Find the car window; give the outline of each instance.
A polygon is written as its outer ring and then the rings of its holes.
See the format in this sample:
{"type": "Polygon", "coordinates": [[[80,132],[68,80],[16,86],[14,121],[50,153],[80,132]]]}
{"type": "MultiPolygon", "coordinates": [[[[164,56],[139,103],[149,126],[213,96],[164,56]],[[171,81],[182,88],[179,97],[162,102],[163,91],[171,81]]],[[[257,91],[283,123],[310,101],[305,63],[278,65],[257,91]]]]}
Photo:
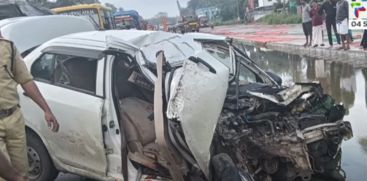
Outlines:
{"type": "Polygon", "coordinates": [[[96,89],[97,60],[97,59],[67,55],[53,54],[43,54],[39,59],[35,61],[31,68],[31,72],[35,79],[40,81],[47,82],[52,84],[82,91],[94,94],[96,89]]]}
{"type": "Polygon", "coordinates": [[[50,54],[44,54],[43,56],[36,61],[33,65],[31,69],[31,72],[35,79],[42,80],[42,81],[51,82],[53,81],[52,77],[54,70],[55,66],[54,55],[50,54]]]}
{"type": "Polygon", "coordinates": [[[239,69],[240,72],[239,77],[240,84],[256,83],[257,82],[256,75],[256,74],[246,67],[244,65],[240,64],[239,69]]]}
{"type": "Polygon", "coordinates": [[[227,44],[227,46],[219,45],[221,44],[207,43],[203,43],[203,48],[208,52],[214,57],[229,68],[231,68],[232,67],[230,57],[229,48],[227,44]]]}
{"type": "MultiPolygon", "coordinates": [[[[240,63],[238,67],[239,74],[239,78],[240,84],[244,84],[260,82],[257,80],[259,80],[258,76],[250,69],[243,64],[240,63]]],[[[236,56],[236,59],[240,61],[243,61],[241,56],[236,56]]]]}

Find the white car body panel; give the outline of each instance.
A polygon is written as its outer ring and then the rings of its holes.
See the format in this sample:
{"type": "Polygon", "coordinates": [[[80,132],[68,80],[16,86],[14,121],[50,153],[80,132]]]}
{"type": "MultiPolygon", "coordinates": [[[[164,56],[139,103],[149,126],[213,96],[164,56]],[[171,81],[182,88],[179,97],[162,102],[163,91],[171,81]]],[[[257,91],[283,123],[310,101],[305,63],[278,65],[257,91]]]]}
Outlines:
{"type": "MultiPolygon", "coordinates": [[[[60,170],[103,180],[122,179],[121,154],[121,144],[120,135],[115,131],[118,127],[118,119],[112,93],[112,76],[113,56],[109,55],[98,63],[98,72],[96,86],[96,96],[83,93],[41,82],[35,81],[60,123],[60,131],[56,134],[51,132],[47,127],[41,110],[28,98],[23,95],[23,91],[19,88],[20,97],[27,126],[35,131],[42,139],[56,167],[60,170]],[[108,131],[102,132],[102,125],[106,125],[108,131]]],[[[155,44],[163,41],[170,40],[184,49],[183,56],[176,57],[172,55],[168,61],[177,62],[182,61],[187,56],[195,55],[207,60],[206,62],[216,70],[216,74],[209,72],[206,67],[200,64],[186,63],[180,74],[175,75],[174,80],[180,80],[184,85],[172,84],[172,91],[176,86],[184,92],[178,92],[170,101],[169,118],[176,117],[181,120],[189,146],[196,160],[207,176],[209,172],[210,146],[215,128],[224,100],[227,89],[229,69],[209,54],[203,52],[200,43],[193,41],[192,36],[201,36],[193,34],[184,35],[179,39],[173,39],[179,35],[158,32],[118,30],[98,31],[79,33],[58,37],[43,44],[30,53],[25,59],[26,65],[30,68],[37,58],[41,56],[43,51],[49,47],[64,47],[86,49],[101,52],[106,50],[117,49],[136,57],[138,63],[148,78],[154,80],[156,76],[143,66],[148,61],[155,63],[153,59],[142,56],[145,50],[156,50],[155,44]],[[174,110],[173,104],[178,104],[177,100],[183,100],[183,109],[174,110]],[[177,114],[172,113],[176,110],[177,114]]],[[[129,180],[134,180],[137,173],[134,167],[128,161],[129,180]]],[[[166,52],[171,51],[171,47],[160,47],[166,52]]],[[[151,53],[154,51],[146,51],[145,53],[151,53]]]]}
{"type": "Polygon", "coordinates": [[[54,38],[65,35],[73,33],[92,31],[97,30],[92,23],[86,19],[78,17],[57,15],[51,15],[49,16],[21,17],[2,20],[0,22],[0,30],[3,37],[10,40],[14,42],[20,52],[23,52],[40,45],[45,42],[54,38]]]}
{"type": "MultiPolygon", "coordinates": [[[[88,176],[105,180],[109,176],[116,178],[122,178],[121,169],[120,135],[115,132],[118,127],[118,121],[112,99],[111,90],[107,88],[105,98],[103,100],[104,84],[105,79],[107,87],[111,87],[111,71],[104,72],[105,61],[100,60],[97,67],[96,95],[101,97],[89,95],[64,88],[36,81],[42,94],[43,94],[61,125],[59,131],[54,138],[50,137],[53,133],[50,134],[43,121],[43,116],[41,110],[28,98],[21,94],[23,90],[19,89],[21,101],[21,105],[25,107],[23,111],[26,118],[27,125],[41,135],[46,147],[50,152],[56,154],[51,154],[55,164],[59,169],[74,173],[88,176]],[[102,124],[106,125],[110,125],[110,120],[114,120],[114,127],[107,126],[108,132],[102,137],[102,124]],[[106,140],[113,146],[106,149],[112,153],[106,154],[104,146],[106,140]],[[82,141],[86,144],[84,145],[79,143],[82,141]],[[62,102],[62,105],[54,105],[62,102]],[[77,133],[83,132],[82,135],[77,133]],[[62,96],[59,95],[62,91],[62,96]],[[104,140],[104,137],[109,138],[104,140]]],[[[41,52],[48,47],[55,46],[63,46],[90,49],[101,51],[111,48],[124,50],[133,53],[139,49],[121,39],[106,36],[103,41],[99,42],[94,45],[87,44],[83,45],[84,41],[75,39],[76,44],[68,44],[59,39],[56,39],[44,44],[28,55],[25,59],[26,64],[30,70],[32,65],[43,53],[41,52]]],[[[110,68],[108,70],[112,69],[112,57],[108,57],[109,63],[105,64],[110,68]]]]}

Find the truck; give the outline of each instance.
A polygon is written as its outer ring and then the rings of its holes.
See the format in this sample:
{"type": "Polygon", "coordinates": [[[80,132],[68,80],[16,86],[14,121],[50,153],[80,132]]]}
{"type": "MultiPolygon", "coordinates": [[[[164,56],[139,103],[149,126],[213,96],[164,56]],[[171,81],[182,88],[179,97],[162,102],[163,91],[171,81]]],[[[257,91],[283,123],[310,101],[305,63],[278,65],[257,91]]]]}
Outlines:
{"type": "Polygon", "coordinates": [[[182,33],[191,32],[199,32],[200,26],[199,19],[195,12],[191,9],[186,8],[182,8],[178,0],[177,0],[177,4],[180,14],[180,18],[179,16],[178,22],[176,26],[178,30],[182,33]]]}
{"type": "Polygon", "coordinates": [[[183,21],[184,19],[185,27],[186,32],[199,32],[200,26],[199,20],[198,16],[194,15],[190,15],[188,16],[184,16],[183,21]]]}
{"type": "Polygon", "coordinates": [[[138,29],[138,30],[142,29],[142,19],[137,11],[133,10],[131,10],[123,11],[125,10],[121,10],[113,14],[113,18],[115,22],[117,29],[138,29]]]}

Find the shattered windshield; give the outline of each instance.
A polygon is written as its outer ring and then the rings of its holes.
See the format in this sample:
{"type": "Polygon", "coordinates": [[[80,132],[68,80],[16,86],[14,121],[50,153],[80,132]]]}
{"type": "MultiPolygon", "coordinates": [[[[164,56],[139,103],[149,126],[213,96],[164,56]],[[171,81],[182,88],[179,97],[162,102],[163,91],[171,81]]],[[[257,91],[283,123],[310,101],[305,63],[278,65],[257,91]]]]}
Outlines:
{"type": "Polygon", "coordinates": [[[20,9],[16,7],[18,6],[12,5],[3,5],[1,6],[0,7],[0,19],[3,19],[15,17],[24,16],[19,10],[20,9]]]}
{"type": "Polygon", "coordinates": [[[225,65],[230,68],[231,66],[231,60],[230,56],[229,49],[228,45],[224,44],[205,43],[203,43],[203,44],[203,48],[208,52],[214,57],[218,60],[225,65]]]}
{"type": "MultiPolygon", "coordinates": [[[[253,71],[247,67],[242,64],[239,64],[238,70],[239,72],[239,81],[240,85],[250,84],[251,83],[264,83],[260,77],[253,71]]],[[[238,56],[235,57],[237,58],[235,59],[244,61],[242,57],[238,56]]]]}
{"type": "Polygon", "coordinates": [[[51,14],[49,11],[42,8],[40,8],[28,3],[29,2],[16,2],[16,3],[8,1],[0,1],[0,20],[10,18],[24,16],[34,16],[47,15],[51,14]]]}
{"type": "Polygon", "coordinates": [[[203,48],[210,54],[215,58],[226,66],[230,69],[230,73],[232,76],[231,80],[232,79],[233,79],[236,71],[238,71],[239,75],[239,83],[242,85],[250,83],[263,83],[272,84],[274,83],[268,75],[259,68],[257,67],[255,63],[248,60],[238,52],[238,50],[235,51],[235,60],[239,62],[239,63],[236,68],[231,58],[231,56],[230,49],[228,44],[224,42],[222,43],[217,42],[215,43],[202,43],[203,48]]]}

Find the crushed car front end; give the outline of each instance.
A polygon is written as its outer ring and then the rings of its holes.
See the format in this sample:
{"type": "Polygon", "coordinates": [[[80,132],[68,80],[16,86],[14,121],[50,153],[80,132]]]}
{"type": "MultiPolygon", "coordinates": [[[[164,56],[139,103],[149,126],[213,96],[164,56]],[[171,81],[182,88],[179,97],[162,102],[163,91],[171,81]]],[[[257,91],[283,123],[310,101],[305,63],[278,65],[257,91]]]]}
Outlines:
{"type": "Polygon", "coordinates": [[[352,137],[352,131],[350,123],[343,120],[345,108],[328,95],[324,94],[321,86],[317,83],[296,83],[290,86],[283,86],[280,79],[276,74],[263,71],[242,51],[232,44],[231,40],[209,35],[194,33],[195,34],[150,36],[136,40],[142,48],[137,60],[140,65],[140,69],[147,79],[155,83],[154,113],[155,131],[159,145],[166,152],[171,153],[171,158],[163,156],[166,162],[161,163],[167,170],[171,176],[181,175],[184,180],[227,180],[218,178],[225,175],[216,175],[216,169],[222,170],[220,160],[229,160],[243,176],[242,180],[257,180],[266,181],[279,180],[283,181],[308,180],[317,175],[336,180],[345,180],[340,166],[342,141],[352,137]]]}
{"type": "Polygon", "coordinates": [[[343,140],[349,139],[353,136],[351,125],[348,121],[343,121],[345,109],[341,104],[336,103],[332,97],[323,93],[321,85],[315,82],[307,83],[296,83],[290,86],[282,86],[275,74],[263,71],[239,49],[229,44],[227,50],[222,44],[213,49],[213,41],[209,51],[228,54],[229,60],[233,61],[236,66],[232,79],[228,89],[226,98],[219,121],[213,143],[216,153],[224,152],[232,156],[238,166],[250,173],[257,180],[275,180],[290,181],[298,179],[310,181],[314,174],[330,180],[346,180],[341,167],[341,145],[343,140]]]}

